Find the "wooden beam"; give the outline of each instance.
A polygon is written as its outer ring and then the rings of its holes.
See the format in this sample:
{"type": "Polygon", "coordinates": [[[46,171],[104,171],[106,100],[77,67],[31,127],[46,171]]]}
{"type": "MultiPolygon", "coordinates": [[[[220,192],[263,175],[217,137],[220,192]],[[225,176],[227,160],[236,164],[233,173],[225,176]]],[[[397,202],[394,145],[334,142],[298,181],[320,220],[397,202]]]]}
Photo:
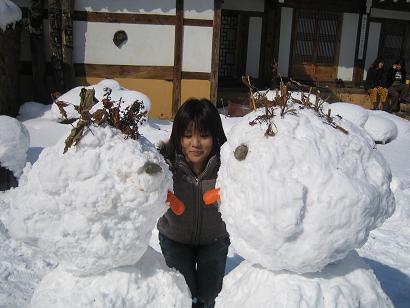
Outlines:
{"type": "MultiPolygon", "coordinates": [[[[118,78],[152,79],[171,81],[173,81],[173,66],[150,66],[128,65],[117,65],[76,63],[74,65],[76,77],[92,77],[113,79],[118,78]]],[[[210,73],[202,72],[195,72],[181,71],[181,79],[204,80],[210,80],[210,73]]],[[[20,75],[32,75],[32,65],[31,61],[21,61],[21,65],[19,71],[20,75]]],[[[51,63],[45,63],[44,68],[50,76],[51,68],[51,63]]]]}
{"type": "Polygon", "coordinates": [[[210,80],[211,73],[199,72],[192,72],[182,71],[182,79],[186,79],[203,80],[210,80]]]}
{"type": "Polygon", "coordinates": [[[97,77],[110,79],[121,78],[151,79],[169,80],[173,79],[173,66],[145,66],[123,65],[115,65],[93,64],[81,64],[77,63],[75,66],[76,77],[97,77]]]}
{"type": "Polygon", "coordinates": [[[221,12],[222,0],[214,0],[214,11],[213,30],[212,53],[211,73],[210,82],[211,82],[210,97],[211,102],[216,105],[217,101],[218,81],[219,60],[220,40],[221,18],[221,12]]]}
{"type": "Polygon", "coordinates": [[[187,26],[191,26],[208,27],[212,27],[213,25],[213,20],[197,19],[184,19],[184,25],[187,26]]]}
{"type": "Polygon", "coordinates": [[[174,55],[173,81],[172,109],[172,114],[174,117],[181,104],[181,86],[182,64],[183,42],[183,29],[184,13],[184,9],[183,5],[184,0],[176,0],[176,15],[175,32],[174,55]]]}
{"type": "Polygon", "coordinates": [[[139,24],[145,24],[168,25],[175,25],[176,17],[171,15],[144,14],[117,13],[100,12],[74,11],[74,19],[80,21],[97,22],[116,23],[139,24]]]}
{"type": "MultiPolygon", "coordinates": [[[[176,15],[147,14],[133,13],[119,13],[101,12],[79,11],[73,11],[73,20],[78,21],[96,22],[113,23],[140,24],[165,25],[175,25],[176,21],[176,15]]],[[[196,19],[184,18],[183,24],[187,26],[210,27],[214,26],[213,25],[213,20],[203,19],[196,19]]],[[[24,19],[28,17],[28,9],[24,7],[20,7],[22,11],[24,19]]],[[[48,10],[44,9],[42,12],[42,18],[47,19],[48,14],[48,10]]]]}
{"type": "Polygon", "coordinates": [[[224,15],[234,15],[232,16],[242,15],[250,17],[263,17],[264,13],[265,12],[254,11],[238,10],[224,9],[224,15]]]}

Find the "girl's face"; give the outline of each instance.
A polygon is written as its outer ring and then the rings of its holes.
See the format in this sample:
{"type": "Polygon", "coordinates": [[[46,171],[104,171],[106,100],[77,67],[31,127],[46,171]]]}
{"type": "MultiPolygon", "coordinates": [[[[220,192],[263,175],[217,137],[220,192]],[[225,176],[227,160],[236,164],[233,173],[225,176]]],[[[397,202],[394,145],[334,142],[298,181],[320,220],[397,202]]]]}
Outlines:
{"type": "Polygon", "coordinates": [[[213,147],[213,139],[209,132],[207,133],[201,133],[196,130],[193,121],[188,126],[186,130],[181,138],[181,148],[186,160],[191,166],[194,172],[198,175],[203,169],[205,167],[204,164],[211,152],[213,147]]]}
{"type": "Polygon", "coordinates": [[[378,67],[380,69],[382,69],[384,67],[384,63],[383,62],[379,62],[378,67]]]}

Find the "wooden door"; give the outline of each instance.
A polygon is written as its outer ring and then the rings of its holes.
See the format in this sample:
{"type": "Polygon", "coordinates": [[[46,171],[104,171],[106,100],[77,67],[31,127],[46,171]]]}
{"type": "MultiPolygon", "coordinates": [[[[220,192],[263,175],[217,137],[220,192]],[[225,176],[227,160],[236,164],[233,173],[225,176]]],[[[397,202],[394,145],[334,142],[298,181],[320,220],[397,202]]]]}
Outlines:
{"type": "Polygon", "coordinates": [[[304,10],[297,10],[295,16],[293,33],[292,54],[292,59],[290,71],[290,76],[296,80],[307,81],[335,81],[337,74],[337,54],[339,45],[340,15],[336,13],[323,12],[304,10]]]}

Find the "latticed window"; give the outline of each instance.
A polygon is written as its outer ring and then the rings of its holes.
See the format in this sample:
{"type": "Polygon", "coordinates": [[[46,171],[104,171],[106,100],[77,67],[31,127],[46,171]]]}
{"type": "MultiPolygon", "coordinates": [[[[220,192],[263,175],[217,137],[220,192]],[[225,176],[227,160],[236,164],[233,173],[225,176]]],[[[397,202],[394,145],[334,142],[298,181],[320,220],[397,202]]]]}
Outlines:
{"type": "Polygon", "coordinates": [[[302,63],[325,64],[333,65],[336,61],[336,55],[338,35],[339,14],[335,13],[307,11],[302,10],[297,12],[295,23],[293,51],[294,55],[293,59],[294,63],[302,63]]]}
{"type": "Polygon", "coordinates": [[[237,34],[238,20],[238,16],[230,15],[222,15],[221,22],[221,40],[220,51],[219,74],[221,76],[233,76],[235,69],[235,59],[237,44],[237,34]]]}

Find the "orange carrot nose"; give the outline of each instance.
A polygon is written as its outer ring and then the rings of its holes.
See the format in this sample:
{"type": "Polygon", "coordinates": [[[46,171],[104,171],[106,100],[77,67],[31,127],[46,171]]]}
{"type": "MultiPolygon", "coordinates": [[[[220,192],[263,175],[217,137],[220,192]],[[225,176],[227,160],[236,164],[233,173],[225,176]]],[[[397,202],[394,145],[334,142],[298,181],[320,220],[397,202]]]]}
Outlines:
{"type": "Polygon", "coordinates": [[[183,214],[185,210],[185,206],[183,202],[172,193],[173,192],[168,191],[167,196],[167,202],[168,202],[171,209],[174,213],[175,215],[179,215],[183,214]]]}
{"type": "Polygon", "coordinates": [[[220,200],[220,196],[219,191],[220,193],[220,188],[215,188],[213,189],[208,191],[203,194],[203,200],[206,205],[210,205],[215,202],[220,200]]]}

